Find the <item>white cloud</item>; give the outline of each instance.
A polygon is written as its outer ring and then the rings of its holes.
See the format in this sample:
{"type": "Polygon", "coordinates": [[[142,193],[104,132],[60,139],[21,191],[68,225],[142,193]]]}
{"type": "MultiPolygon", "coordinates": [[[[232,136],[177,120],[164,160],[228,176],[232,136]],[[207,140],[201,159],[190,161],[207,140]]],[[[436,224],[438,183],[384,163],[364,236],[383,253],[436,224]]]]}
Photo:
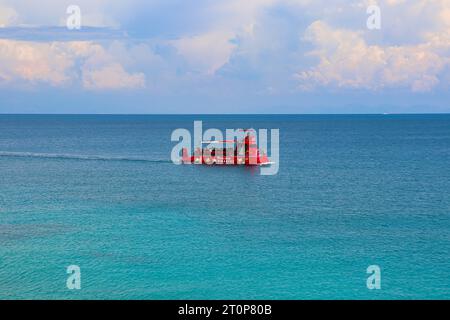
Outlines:
{"type": "MultiPolygon", "coordinates": [[[[450,48],[450,0],[444,0],[252,0],[218,0],[202,2],[194,18],[186,15],[182,31],[177,27],[170,39],[163,37],[156,39],[162,54],[158,56],[144,43],[148,40],[126,39],[108,44],[89,41],[45,42],[5,42],[5,48],[0,48],[0,81],[10,83],[21,80],[32,83],[41,82],[56,86],[78,83],[90,90],[139,88],[153,82],[169,91],[175,83],[182,83],[186,90],[195,87],[195,80],[212,82],[210,76],[222,71],[220,78],[238,79],[251,85],[277,88],[276,92],[290,89],[300,81],[301,88],[327,87],[378,90],[385,88],[409,88],[414,91],[429,91],[443,84],[444,79],[448,79],[450,48]],[[378,3],[382,10],[382,31],[370,32],[366,29],[366,6],[378,3]],[[28,61],[17,52],[29,52],[28,61]],[[298,41],[299,36],[308,43],[298,41]],[[298,80],[291,80],[294,73],[298,80]]],[[[172,18],[171,11],[181,1],[168,4],[161,0],[144,1],[140,0],[121,1],[81,0],[76,3],[82,8],[82,25],[101,26],[126,26],[130,16],[140,20],[139,8],[154,7],[172,18]]],[[[26,0],[0,0],[0,25],[65,25],[67,5],[72,4],[69,0],[44,0],[37,2],[26,0]]],[[[154,27],[148,22],[141,20],[129,24],[131,28],[154,27]]],[[[169,26],[171,19],[166,22],[155,21],[155,31],[169,26]]],[[[169,32],[164,29],[161,34],[165,35],[169,32]]]]}
{"type": "MultiPolygon", "coordinates": [[[[319,63],[309,68],[300,68],[296,75],[302,89],[311,89],[315,87],[353,88],[377,90],[384,88],[407,88],[415,92],[426,92],[432,90],[441,84],[441,79],[448,78],[450,63],[450,23],[448,19],[450,15],[450,2],[439,0],[421,0],[413,3],[402,1],[386,0],[384,10],[385,16],[393,17],[396,11],[390,11],[392,6],[397,10],[404,10],[393,25],[402,20],[403,24],[398,28],[394,28],[395,37],[390,39],[402,39],[402,43],[384,43],[383,38],[377,40],[376,35],[365,29],[358,30],[335,27],[322,20],[315,21],[306,29],[303,40],[313,44],[314,49],[306,54],[317,58],[319,63]],[[416,29],[410,22],[414,20],[418,24],[416,29]],[[415,33],[414,38],[409,38],[412,29],[415,33]],[[420,12],[424,15],[422,20],[418,19],[420,12]],[[423,26],[417,21],[424,21],[423,26]]],[[[379,31],[378,36],[383,34],[392,35],[388,26],[393,22],[384,18],[383,23],[384,27],[379,31]]]]}
{"type": "Polygon", "coordinates": [[[212,75],[227,63],[228,63],[237,46],[233,41],[242,34],[251,35],[252,30],[260,15],[263,10],[283,0],[248,0],[244,1],[236,0],[214,2],[208,9],[210,15],[214,17],[214,21],[210,25],[208,30],[202,33],[191,36],[186,36],[170,42],[187,61],[192,70],[208,75],[212,75]]]}
{"type": "MultiPolygon", "coordinates": [[[[25,25],[44,26],[65,26],[68,15],[66,10],[69,5],[76,5],[81,8],[82,20],[82,26],[101,27],[116,27],[120,26],[120,18],[133,7],[132,3],[137,2],[132,0],[128,1],[89,0],[79,0],[75,1],[69,0],[41,0],[37,1],[25,0],[0,0],[6,8],[13,10],[15,19],[10,19],[6,21],[5,26],[25,25]]],[[[0,25],[2,20],[2,12],[6,12],[0,3],[0,25]]]]}
{"type": "Polygon", "coordinates": [[[42,82],[57,86],[63,85],[69,81],[68,70],[74,65],[71,57],[67,54],[65,46],[57,43],[35,43],[0,39],[0,83],[14,82],[22,80],[29,82],[42,82]]]}
{"type": "Polygon", "coordinates": [[[145,86],[145,75],[142,73],[137,73],[131,74],[127,73],[121,65],[117,63],[109,64],[101,68],[91,69],[85,66],[83,68],[83,85],[86,89],[99,90],[134,88],[141,88],[145,86]]]}
{"type": "Polygon", "coordinates": [[[119,62],[120,58],[110,53],[107,48],[93,42],[74,41],[70,42],[54,42],[44,43],[9,40],[0,40],[0,83],[4,84],[13,83],[45,83],[54,86],[62,86],[79,81],[84,88],[92,90],[107,90],[120,89],[141,88],[145,86],[145,74],[137,72],[129,74],[119,62]]]}
{"type": "Polygon", "coordinates": [[[228,62],[232,52],[236,45],[231,42],[234,36],[234,34],[230,32],[212,32],[191,37],[187,37],[176,40],[170,42],[177,50],[188,62],[192,70],[211,75],[228,62]]]}
{"type": "MultiPolygon", "coordinates": [[[[102,46],[98,44],[90,42],[79,42],[74,44],[69,48],[78,56],[84,58],[81,70],[83,87],[87,89],[94,90],[124,89],[135,88],[141,88],[145,87],[145,75],[142,73],[128,73],[120,63],[121,58],[110,53],[110,48],[106,49],[102,46]]],[[[125,57],[128,53],[127,49],[116,42],[113,42],[113,45],[122,47],[122,53],[125,57]]]]}

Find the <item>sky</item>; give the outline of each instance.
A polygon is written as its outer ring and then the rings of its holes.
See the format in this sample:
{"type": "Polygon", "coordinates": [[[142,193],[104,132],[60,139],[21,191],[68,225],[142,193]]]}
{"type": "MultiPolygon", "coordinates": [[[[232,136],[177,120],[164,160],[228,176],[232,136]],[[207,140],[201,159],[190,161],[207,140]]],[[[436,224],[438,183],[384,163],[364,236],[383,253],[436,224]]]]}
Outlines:
{"type": "Polygon", "coordinates": [[[450,113],[450,0],[157,0],[39,0],[0,0],[0,113],[173,113],[177,114],[210,113],[450,113]],[[67,12],[70,5],[76,5],[80,10],[81,29],[69,29],[66,21],[73,21],[73,11],[67,12]],[[379,8],[379,28],[369,28],[367,22],[374,18],[373,4],[379,8]]]}

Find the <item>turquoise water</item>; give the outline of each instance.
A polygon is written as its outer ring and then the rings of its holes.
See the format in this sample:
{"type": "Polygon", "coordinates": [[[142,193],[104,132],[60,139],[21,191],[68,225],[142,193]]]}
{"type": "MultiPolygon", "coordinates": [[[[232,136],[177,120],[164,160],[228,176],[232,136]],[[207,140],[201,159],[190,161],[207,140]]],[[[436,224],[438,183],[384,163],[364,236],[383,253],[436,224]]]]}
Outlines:
{"type": "Polygon", "coordinates": [[[389,299],[450,298],[450,115],[224,116],[52,116],[0,115],[0,299],[7,299],[267,299],[389,299]],[[215,127],[220,129],[246,127],[280,129],[280,170],[276,176],[260,176],[258,170],[238,167],[176,166],[169,161],[171,148],[176,144],[170,141],[171,130],[179,128],[193,129],[193,120],[204,120],[204,128],[215,127]],[[366,286],[366,267],[374,264],[381,266],[381,290],[368,290],[366,286]],[[68,290],[66,268],[74,264],[81,267],[81,290],[68,290]]]}

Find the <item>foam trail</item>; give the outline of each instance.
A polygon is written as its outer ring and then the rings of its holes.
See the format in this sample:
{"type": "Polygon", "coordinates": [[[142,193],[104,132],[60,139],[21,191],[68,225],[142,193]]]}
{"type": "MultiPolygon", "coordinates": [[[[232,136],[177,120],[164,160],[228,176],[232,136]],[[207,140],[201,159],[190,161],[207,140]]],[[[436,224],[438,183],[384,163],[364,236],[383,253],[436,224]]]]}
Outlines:
{"type": "Polygon", "coordinates": [[[107,156],[87,155],[65,154],[44,153],[24,152],[14,152],[0,151],[0,157],[7,157],[30,158],[45,158],[49,159],[72,160],[100,161],[123,161],[138,162],[161,163],[171,163],[171,160],[163,160],[143,158],[131,157],[111,157],[107,156]]]}

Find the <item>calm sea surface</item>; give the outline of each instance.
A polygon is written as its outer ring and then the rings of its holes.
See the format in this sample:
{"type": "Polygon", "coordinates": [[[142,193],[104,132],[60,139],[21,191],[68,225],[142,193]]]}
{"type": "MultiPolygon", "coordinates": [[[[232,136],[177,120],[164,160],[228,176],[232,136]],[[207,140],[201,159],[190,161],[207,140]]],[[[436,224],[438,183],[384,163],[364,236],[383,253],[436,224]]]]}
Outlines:
{"type": "Polygon", "coordinates": [[[320,298],[381,299],[450,298],[450,115],[193,116],[62,116],[0,115],[0,299],[38,299],[51,298],[74,299],[310,299],[320,298]],[[193,130],[193,120],[203,120],[203,128],[280,128],[280,170],[276,176],[260,176],[258,170],[242,167],[176,166],[170,162],[170,152],[175,143],[170,141],[171,132],[178,127],[193,130]],[[382,290],[368,290],[366,285],[368,265],[380,265],[382,290]],[[68,290],[66,269],[70,264],[81,267],[81,290],[68,290]]]}

